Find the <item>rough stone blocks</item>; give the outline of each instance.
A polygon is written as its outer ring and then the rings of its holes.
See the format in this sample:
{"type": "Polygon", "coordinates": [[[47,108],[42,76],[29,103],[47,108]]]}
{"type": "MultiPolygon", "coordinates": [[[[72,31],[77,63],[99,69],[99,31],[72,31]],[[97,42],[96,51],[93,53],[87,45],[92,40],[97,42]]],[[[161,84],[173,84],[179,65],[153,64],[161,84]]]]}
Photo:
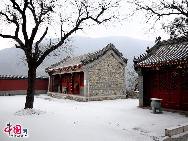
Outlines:
{"type": "Polygon", "coordinates": [[[183,124],[179,125],[180,126],[165,129],[165,138],[164,136],[163,141],[188,141],[188,124],[183,124]]]}

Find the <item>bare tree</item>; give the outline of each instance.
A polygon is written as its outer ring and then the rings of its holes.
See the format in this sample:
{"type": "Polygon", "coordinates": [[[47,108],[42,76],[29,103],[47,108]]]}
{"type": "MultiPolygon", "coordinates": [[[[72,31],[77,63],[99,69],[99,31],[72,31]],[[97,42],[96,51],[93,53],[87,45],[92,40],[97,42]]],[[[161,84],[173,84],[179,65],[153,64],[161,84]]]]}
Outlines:
{"type": "Polygon", "coordinates": [[[127,86],[127,90],[130,91],[135,91],[137,86],[138,80],[138,76],[134,69],[132,68],[128,68],[127,75],[127,84],[128,82],[127,86]]]}
{"type": "Polygon", "coordinates": [[[1,19],[7,26],[0,26],[7,29],[2,29],[2,32],[0,33],[0,37],[7,38],[14,40],[16,48],[22,49],[25,54],[28,67],[28,86],[26,100],[25,105],[25,109],[29,108],[33,108],[34,98],[34,94],[36,74],[36,70],[37,68],[49,54],[63,45],[66,44],[68,38],[75,32],[95,23],[99,24],[99,25],[112,20],[116,18],[117,10],[118,12],[119,1],[115,0],[100,0],[91,1],[89,0],[52,0],[6,0],[6,2],[1,1],[1,9],[0,13],[1,19]],[[59,29],[61,32],[59,41],[52,43],[50,42],[48,46],[39,46],[44,39],[49,33],[53,32],[53,28],[49,31],[51,25],[55,26],[60,24],[59,29]],[[11,26],[15,31],[6,33],[5,32],[11,26]],[[32,25],[32,29],[29,31],[29,24],[32,25]]]}
{"type": "Polygon", "coordinates": [[[171,21],[169,24],[167,20],[165,20],[162,27],[169,33],[170,33],[171,37],[186,36],[187,36],[188,18],[188,0],[149,0],[145,1],[141,0],[133,0],[128,2],[132,3],[134,7],[135,5],[134,12],[135,13],[140,12],[144,12],[146,17],[146,22],[148,22],[152,21],[155,23],[165,18],[167,18],[171,21]]]}
{"type": "Polygon", "coordinates": [[[127,96],[130,98],[136,98],[137,97],[137,93],[134,92],[137,91],[138,87],[138,75],[135,71],[133,67],[134,66],[129,66],[128,64],[127,69],[127,77],[126,75],[127,79],[127,85],[126,83],[127,89],[127,96]]]}

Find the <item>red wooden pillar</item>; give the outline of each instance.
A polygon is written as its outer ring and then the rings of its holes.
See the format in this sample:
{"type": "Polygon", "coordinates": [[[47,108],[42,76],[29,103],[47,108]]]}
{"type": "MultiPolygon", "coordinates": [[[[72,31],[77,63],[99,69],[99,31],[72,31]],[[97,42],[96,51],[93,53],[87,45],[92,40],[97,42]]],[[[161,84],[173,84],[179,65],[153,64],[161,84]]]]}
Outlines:
{"type": "Polygon", "coordinates": [[[50,85],[50,91],[53,92],[53,76],[51,74],[50,85]]]}
{"type": "Polygon", "coordinates": [[[83,95],[84,95],[84,72],[80,72],[80,94],[83,95]]]}

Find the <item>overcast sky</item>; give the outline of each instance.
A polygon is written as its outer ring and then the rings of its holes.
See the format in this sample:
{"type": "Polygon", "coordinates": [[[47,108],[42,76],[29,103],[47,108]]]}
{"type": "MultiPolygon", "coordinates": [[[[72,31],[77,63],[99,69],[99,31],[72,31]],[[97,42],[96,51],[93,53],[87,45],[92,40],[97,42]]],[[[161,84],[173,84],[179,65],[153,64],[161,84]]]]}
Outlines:
{"type": "MultiPolygon", "coordinates": [[[[163,31],[160,30],[156,31],[152,31],[150,32],[148,31],[149,29],[148,25],[143,23],[140,23],[136,21],[126,22],[126,21],[122,24],[124,25],[117,24],[117,25],[105,27],[106,26],[96,26],[89,29],[85,29],[84,31],[79,31],[79,32],[74,34],[74,36],[82,36],[96,38],[110,36],[126,36],[139,39],[148,40],[154,41],[156,37],[160,36],[164,34],[163,31]]],[[[10,40],[2,38],[0,38],[0,42],[1,44],[0,49],[1,49],[14,46],[14,45],[10,40]]]]}
{"type": "MultiPolygon", "coordinates": [[[[73,35],[76,36],[83,36],[95,38],[111,36],[126,36],[139,39],[147,40],[151,40],[151,41],[155,40],[156,37],[160,36],[164,36],[164,38],[166,37],[163,31],[158,28],[158,29],[154,31],[149,31],[151,25],[146,24],[143,19],[145,15],[139,14],[135,16],[136,17],[128,18],[120,22],[110,24],[107,27],[102,25],[89,27],[90,28],[85,28],[84,31],[80,31],[73,35]]],[[[0,50],[5,48],[14,46],[13,42],[7,39],[0,38],[0,44],[1,42],[0,50]]],[[[120,12],[124,17],[129,11],[126,4],[124,5],[122,5],[120,12]]]]}

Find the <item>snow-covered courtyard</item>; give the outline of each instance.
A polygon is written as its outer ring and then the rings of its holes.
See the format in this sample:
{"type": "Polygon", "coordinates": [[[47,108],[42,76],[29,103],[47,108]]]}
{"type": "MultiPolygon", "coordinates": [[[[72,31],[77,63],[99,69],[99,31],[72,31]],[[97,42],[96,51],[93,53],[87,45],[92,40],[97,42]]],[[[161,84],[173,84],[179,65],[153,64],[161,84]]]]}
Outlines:
{"type": "Polygon", "coordinates": [[[73,101],[65,99],[56,99],[45,95],[35,96],[34,109],[39,110],[40,115],[19,115],[19,110],[23,109],[25,101],[25,96],[1,96],[0,99],[0,141],[69,141],[145,141],[160,140],[164,135],[164,129],[170,127],[176,126],[183,123],[187,123],[188,119],[185,115],[181,115],[177,113],[165,112],[162,114],[154,114],[148,109],[144,109],[138,108],[138,100],[134,99],[125,99],[102,101],[80,102],[73,101]],[[27,138],[11,138],[2,130],[6,127],[7,123],[16,124],[20,124],[24,127],[28,129],[29,137],[27,138]]]}

